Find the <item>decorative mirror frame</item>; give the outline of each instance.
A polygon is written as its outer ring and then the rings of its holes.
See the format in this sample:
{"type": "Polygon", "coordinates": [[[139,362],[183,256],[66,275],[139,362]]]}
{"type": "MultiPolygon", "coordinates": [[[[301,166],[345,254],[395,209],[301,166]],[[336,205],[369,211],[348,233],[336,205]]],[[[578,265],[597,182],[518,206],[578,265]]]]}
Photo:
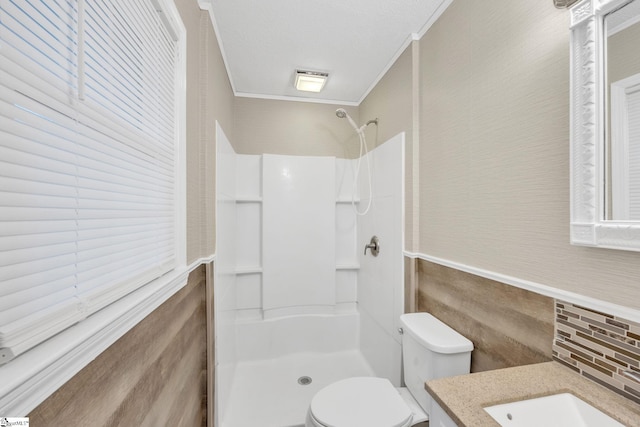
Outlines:
{"type": "Polygon", "coordinates": [[[604,36],[604,16],[632,0],[581,0],[570,9],[571,26],[571,155],[571,222],[570,227],[571,243],[577,245],[636,251],[640,251],[640,221],[614,221],[605,219],[606,189],[605,107],[604,36]]]}

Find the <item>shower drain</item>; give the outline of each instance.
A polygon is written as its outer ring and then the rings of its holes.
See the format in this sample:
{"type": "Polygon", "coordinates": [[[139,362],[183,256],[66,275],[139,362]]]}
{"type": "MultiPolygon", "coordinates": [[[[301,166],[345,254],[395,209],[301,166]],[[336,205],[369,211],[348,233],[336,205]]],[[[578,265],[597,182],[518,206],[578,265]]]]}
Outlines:
{"type": "Polygon", "coordinates": [[[312,378],[308,376],[302,376],[296,381],[301,385],[307,385],[311,384],[312,380],[312,378]]]}

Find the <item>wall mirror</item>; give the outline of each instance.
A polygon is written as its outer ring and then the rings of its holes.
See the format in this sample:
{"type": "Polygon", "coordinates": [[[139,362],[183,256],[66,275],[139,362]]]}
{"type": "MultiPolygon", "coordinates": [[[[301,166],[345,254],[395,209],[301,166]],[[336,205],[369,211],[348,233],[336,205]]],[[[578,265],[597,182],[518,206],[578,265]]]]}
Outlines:
{"type": "Polygon", "coordinates": [[[640,0],[582,0],[571,8],[571,233],[571,244],[640,251],[640,0]]]}

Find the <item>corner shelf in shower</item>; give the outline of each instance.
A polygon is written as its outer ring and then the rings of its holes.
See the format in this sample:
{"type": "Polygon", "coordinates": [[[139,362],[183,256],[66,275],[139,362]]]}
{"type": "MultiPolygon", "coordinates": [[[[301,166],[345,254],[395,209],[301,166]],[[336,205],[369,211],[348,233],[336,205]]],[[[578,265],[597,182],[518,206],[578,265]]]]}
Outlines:
{"type": "Polygon", "coordinates": [[[262,267],[257,266],[255,267],[240,267],[236,268],[235,273],[238,275],[260,274],[264,271],[263,270],[262,267]]]}
{"type": "Polygon", "coordinates": [[[236,203],[262,203],[263,199],[259,196],[244,196],[240,197],[236,197],[236,203]]]}
{"type": "Polygon", "coordinates": [[[336,264],[336,270],[358,270],[360,269],[360,265],[357,263],[338,263],[340,264],[336,264]]]}

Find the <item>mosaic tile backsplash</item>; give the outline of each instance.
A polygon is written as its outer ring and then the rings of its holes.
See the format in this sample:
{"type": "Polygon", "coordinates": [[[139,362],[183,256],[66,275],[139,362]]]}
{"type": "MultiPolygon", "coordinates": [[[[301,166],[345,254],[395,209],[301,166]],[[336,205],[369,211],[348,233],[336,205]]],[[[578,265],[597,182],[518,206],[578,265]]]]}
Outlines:
{"type": "Polygon", "coordinates": [[[640,382],[625,375],[624,371],[633,371],[640,377],[640,324],[607,314],[558,300],[556,304],[556,333],[553,346],[553,358],[584,376],[640,404],[640,382]]]}

